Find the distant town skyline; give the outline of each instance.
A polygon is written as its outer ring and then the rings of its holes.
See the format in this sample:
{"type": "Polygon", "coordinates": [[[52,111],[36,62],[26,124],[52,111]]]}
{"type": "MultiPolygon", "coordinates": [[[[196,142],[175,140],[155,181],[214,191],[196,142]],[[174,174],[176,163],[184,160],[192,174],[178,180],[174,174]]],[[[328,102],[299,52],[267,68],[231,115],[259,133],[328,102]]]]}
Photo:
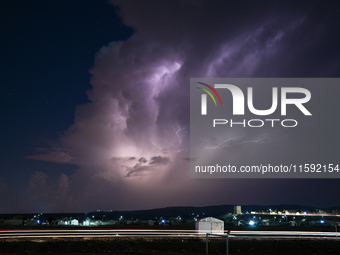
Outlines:
{"type": "MultiPolygon", "coordinates": [[[[340,41],[340,4],[335,1],[215,1],[122,1],[86,0],[82,1],[52,0],[1,1],[0,7],[1,33],[1,119],[0,214],[23,212],[73,212],[150,209],[172,206],[203,206],[229,204],[251,205],[294,204],[317,207],[340,206],[338,195],[340,191],[339,179],[191,179],[189,171],[190,154],[189,141],[190,136],[189,95],[190,77],[283,77],[340,77],[340,53],[338,49],[340,41]]],[[[291,154],[302,155],[314,164],[312,154],[288,147],[290,142],[272,132],[271,138],[275,143],[258,146],[238,145],[225,152],[235,155],[253,150],[271,151],[274,146],[282,154],[289,148],[291,154]]],[[[339,123],[336,116],[327,133],[319,133],[311,127],[296,132],[309,132],[327,145],[328,151],[317,151],[322,158],[338,153],[339,123]]],[[[315,153],[315,141],[306,141],[315,153]]],[[[336,111],[339,107],[330,103],[329,107],[336,111]]]]}

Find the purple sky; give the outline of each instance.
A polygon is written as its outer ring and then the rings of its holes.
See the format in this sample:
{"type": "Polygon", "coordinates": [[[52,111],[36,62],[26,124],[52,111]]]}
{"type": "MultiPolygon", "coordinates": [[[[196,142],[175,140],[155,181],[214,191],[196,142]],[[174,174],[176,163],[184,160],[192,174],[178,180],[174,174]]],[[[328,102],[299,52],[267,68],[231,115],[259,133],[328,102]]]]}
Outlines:
{"type": "MultiPolygon", "coordinates": [[[[95,61],[87,67],[71,67],[90,72],[90,88],[86,83],[77,89],[86,92],[87,100],[73,101],[65,114],[60,107],[59,115],[71,116],[74,112],[74,118],[52,135],[43,132],[32,136],[30,147],[22,156],[30,170],[19,169],[12,164],[0,172],[0,212],[61,212],[79,212],[97,210],[131,210],[183,205],[200,206],[220,204],[296,204],[316,206],[329,206],[340,205],[337,195],[340,191],[339,180],[333,179],[320,180],[288,179],[273,180],[227,179],[189,179],[189,82],[191,77],[339,77],[340,55],[339,5],[337,1],[231,1],[193,1],[110,1],[106,8],[117,12],[124,26],[132,27],[132,35],[124,39],[108,41],[98,46],[95,55],[91,52],[83,52],[95,61]],[[22,174],[28,177],[17,182],[12,180],[22,174]],[[46,162],[54,171],[47,170],[46,162]]],[[[58,90],[51,77],[51,84],[45,83],[53,92],[58,90]]],[[[55,106],[67,104],[61,97],[55,106]]],[[[58,62],[60,66],[66,66],[67,58],[58,62]]],[[[46,126],[53,132],[53,122],[46,126]]],[[[57,51],[65,54],[61,46],[57,51]]],[[[97,26],[107,26],[104,21],[97,26]]],[[[55,122],[62,117],[55,115],[55,122]]],[[[93,10],[95,16],[101,14],[93,10]]],[[[79,84],[84,80],[75,80],[79,84]]]]}

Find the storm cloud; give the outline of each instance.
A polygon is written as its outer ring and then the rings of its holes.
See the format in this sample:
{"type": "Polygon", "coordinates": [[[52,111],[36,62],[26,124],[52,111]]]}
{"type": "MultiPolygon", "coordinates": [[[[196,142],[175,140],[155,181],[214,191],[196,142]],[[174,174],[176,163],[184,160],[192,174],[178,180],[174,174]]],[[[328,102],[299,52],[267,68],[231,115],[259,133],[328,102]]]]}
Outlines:
{"type": "MultiPolygon", "coordinates": [[[[124,23],[134,29],[134,35],[126,41],[112,42],[104,46],[96,53],[94,66],[90,70],[92,88],[87,91],[89,102],[76,107],[74,123],[55,142],[58,146],[42,150],[26,158],[78,166],[73,175],[62,174],[58,182],[58,199],[65,201],[68,210],[91,210],[95,206],[103,210],[120,209],[137,209],[177,205],[203,205],[233,203],[294,203],[311,204],[315,201],[310,197],[320,189],[316,188],[311,194],[300,193],[303,182],[303,188],[314,187],[316,180],[275,180],[194,180],[189,177],[190,152],[189,147],[189,81],[191,77],[324,77],[339,75],[339,30],[336,26],[338,10],[319,2],[309,1],[292,2],[252,1],[216,1],[212,3],[207,1],[109,1],[112,5],[117,6],[124,23]],[[252,194],[236,191],[241,187],[258,192],[252,194]],[[286,189],[288,182],[292,191],[286,189]]],[[[30,179],[30,189],[33,194],[46,186],[47,175],[37,171],[30,179]]],[[[336,203],[336,198],[330,199],[327,203],[336,203]]],[[[323,191],[326,196],[331,191],[323,191]]]]}

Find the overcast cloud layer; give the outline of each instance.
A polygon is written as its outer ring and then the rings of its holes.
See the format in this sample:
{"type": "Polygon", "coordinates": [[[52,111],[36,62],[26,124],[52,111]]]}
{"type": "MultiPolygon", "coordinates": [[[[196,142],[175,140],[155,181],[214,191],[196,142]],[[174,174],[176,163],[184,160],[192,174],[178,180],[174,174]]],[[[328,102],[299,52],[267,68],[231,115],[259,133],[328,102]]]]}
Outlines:
{"type": "MultiPolygon", "coordinates": [[[[59,164],[72,164],[77,166],[76,173],[69,175],[63,174],[55,181],[45,173],[37,171],[30,178],[28,188],[29,199],[26,206],[35,212],[37,208],[46,211],[62,210],[66,211],[111,210],[140,209],[179,205],[246,204],[272,204],[293,203],[320,206],[336,205],[338,201],[333,194],[340,191],[337,180],[198,180],[189,178],[189,78],[195,77],[339,77],[339,8],[332,8],[332,0],[325,6],[324,2],[302,1],[297,2],[247,1],[228,2],[222,1],[190,1],[110,1],[114,5],[118,5],[124,23],[134,28],[134,35],[125,42],[113,42],[102,47],[95,57],[95,65],[90,69],[92,90],[86,91],[90,102],[84,105],[77,105],[74,124],[69,127],[51,147],[39,148],[35,155],[28,155],[29,159],[53,162],[59,164]]],[[[0,177],[0,195],[8,189],[0,177]]]]}

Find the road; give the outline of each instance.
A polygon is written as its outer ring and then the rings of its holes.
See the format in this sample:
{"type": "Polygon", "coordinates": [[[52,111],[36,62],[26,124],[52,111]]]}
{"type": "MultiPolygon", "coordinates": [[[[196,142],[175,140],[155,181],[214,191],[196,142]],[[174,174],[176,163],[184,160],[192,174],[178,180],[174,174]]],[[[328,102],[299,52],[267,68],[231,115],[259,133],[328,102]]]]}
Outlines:
{"type": "MultiPolygon", "coordinates": [[[[203,236],[194,230],[169,230],[161,229],[163,230],[155,229],[42,229],[33,229],[31,230],[0,230],[0,239],[11,238],[25,238],[56,237],[65,237],[69,238],[74,237],[115,237],[138,236],[154,236],[158,237],[165,236],[174,236],[172,237],[180,236],[184,237],[203,236]]],[[[231,230],[229,236],[232,237],[249,237],[274,238],[272,237],[281,238],[291,238],[295,237],[304,238],[308,238],[312,237],[317,238],[337,238],[338,234],[335,232],[314,232],[292,231],[236,231],[231,230]]]]}

